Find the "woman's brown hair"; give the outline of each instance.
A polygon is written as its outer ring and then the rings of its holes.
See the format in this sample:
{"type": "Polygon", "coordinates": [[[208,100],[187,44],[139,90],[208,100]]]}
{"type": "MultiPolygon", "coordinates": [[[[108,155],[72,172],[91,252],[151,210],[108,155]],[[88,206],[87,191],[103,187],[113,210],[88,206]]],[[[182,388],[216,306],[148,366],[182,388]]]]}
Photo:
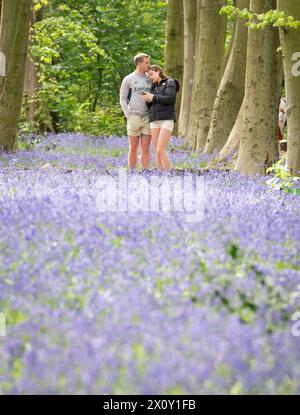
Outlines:
{"type": "Polygon", "coordinates": [[[152,70],[159,73],[161,79],[163,79],[168,78],[168,77],[164,71],[164,69],[158,65],[152,64],[154,65],[151,65],[149,70],[152,70]]]}

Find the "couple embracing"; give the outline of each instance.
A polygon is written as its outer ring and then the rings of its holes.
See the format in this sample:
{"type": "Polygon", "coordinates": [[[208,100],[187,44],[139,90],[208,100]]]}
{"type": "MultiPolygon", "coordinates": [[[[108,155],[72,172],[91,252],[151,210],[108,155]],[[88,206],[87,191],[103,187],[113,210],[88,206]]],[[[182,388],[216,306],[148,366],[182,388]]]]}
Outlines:
{"type": "Polygon", "coordinates": [[[127,120],[127,132],[129,140],[129,144],[128,165],[129,169],[135,169],[137,162],[139,141],[141,146],[141,162],[143,170],[147,170],[150,162],[150,144],[152,141],[155,151],[155,162],[157,170],[168,171],[171,169],[171,164],[168,154],[167,149],[172,133],[176,119],[175,110],[176,93],[180,90],[178,81],[167,76],[159,65],[150,65],[150,58],[148,54],[140,53],[134,57],[134,63],[137,69],[123,79],[120,91],[120,104],[127,120]]]}

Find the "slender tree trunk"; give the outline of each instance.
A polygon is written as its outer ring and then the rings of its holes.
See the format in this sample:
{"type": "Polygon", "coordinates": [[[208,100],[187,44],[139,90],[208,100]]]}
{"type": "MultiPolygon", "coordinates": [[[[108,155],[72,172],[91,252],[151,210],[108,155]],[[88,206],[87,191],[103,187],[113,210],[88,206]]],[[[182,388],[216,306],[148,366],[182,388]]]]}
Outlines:
{"type": "MultiPolygon", "coordinates": [[[[226,142],[228,136],[233,127],[243,100],[245,87],[246,54],[247,52],[247,28],[244,19],[237,17],[231,50],[226,67],[214,104],[209,131],[204,152],[209,153],[220,150],[226,142]]],[[[237,0],[237,7],[241,9],[248,8],[250,0],[237,0]]]]}
{"type": "MultiPolygon", "coordinates": [[[[239,151],[235,167],[237,171],[247,174],[264,173],[266,168],[276,160],[278,156],[278,137],[277,133],[278,123],[278,106],[279,102],[278,69],[277,49],[279,40],[278,29],[270,25],[262,30],[255,30],[249,29],[248,38],[247,65],[244,109],[239,151]]],[[[263,13],[276,8],[276,0],[250,0],[250,10],[255,13],[263,13]]]]}
{"type": "MultiPolygon", "coordinates": [[[[39,83],[37,71],[37,62],[34,62],[31,58],[27,57],[26,62],[25,71],[24,88],[24,92],[27,97],[29,101],[27,105],[27,119],[32,126],[36,121],[36,115],[39,110],[39,103],[37,98],[37,94],[39,89],[39,83]]],[[[36,13],[32,12],[32,24],[42,21],[43,9],[44,8],[40,8],[36,13]]],[[[32,44],[31,38],[29,39],[28,48],[30,48],[32,44]]]]}
{"type": "Polygon", "coordinates": [[[225,4],[225,0],[202,0],[200,23],[197,45],[195,68],[191,110],[188,133],[188,138],[194,149],[199,149],[205,145],[209,127],[213,105],[220,81],[223,65],[225,44],[226,26],[226,17],[219,14],[221,7],[225,4]]]}
{"type": "MultiPolygon", "coordinates": [[[[183,0],[169,0],[168,3],[167,24],[166,33],[165,58],[165,65],[166,73],[172,77],[177,78],[182,87],[183,76],[184,52],[184,34],[183,11],[183,0]]],[[[177,120],[179,119],[180,115],[181,98],[182,88],[176,96],[176,112],[177,120]]],[[[176,123],[173,134],[178,136],[178,123],[176,123]]]]}
{"type": "MultiPolygon", "coordinates": [[[[293,176],[300,176],[300,28],[287,28],[284,32],[281,28],[280,33],[280,37],[283,54],[283,60],[285,81],[286,95],[288,107],[287,114],[287,120],[288,124],[287,133],[287,166],[293,176]]],[[[299,0],[278,0],[278,9],[285,12],[286,16],[293,16],[295,19],[300,20],[300,4],[299,0]]]]}
{"type": "Polygon", "coordinates": [[[180,114],[178,125],[179,136],[185,137],[187,133],[188,128],[191,100],[194,73],[195,61],[195,46],[196,42],[197,20],[197,0],[183,0],[184,14],[184,66],[183,73],[182,92],[180,114]]]}
{"type": "Polygon", "coordinates": [[[196,149],[196,136],[192,136],[190,133],[191,129],[191,125],[195,120],[196,115],[195,114],[193,106],[193,103],[195,99],[195,76],[197,56],[199,47],[200,27],[201,23],[202,1],[204,0],[197,0],[197,11],[196,34],[195,49],[193,63],[192,62],[193,67],[193,81],[191,91],[191,96],[189,105],[190,109],[187,122],[187,129],[185,137],[185,147],[191,149],[196,149]]]}
{"type": "Polygon", "coordinates": [[[18,126],[18,122],[22,103],[24,82],[24,78],[28,41],[31,13],[32,0],[2,0],[1,24],[0,33],[0,50],[6,57],[7,69],[7,73],[5,77],[0,77],[0,149],[6,151],[13,151],[16,141],[18,126]]]}
{"type": "Polygon", "coordinates": [[[232,47],[234,38],[234,36],[236,29],[236,25],[237,19],[234,20],[233,24],[227,19],[226,35],[225,44],[225,49],[224,66],[224,70],[227,66],[229,57],[230,57],[232,47]],[[228,46],[226,50],[226,41],[228,34],[229,31],[231,31],[231,38],[228,46]]]}
{"type": "MultiPolygon", "coordinates": [[[[200,30],[201,15],[202,7],[202,1],[204,0],[197,0],[197,20],[196,37],[195,53],[196,54],[198,49],[198,45],[200,30]]],[[[195,59],[196,59],[196,55],[195,54],[195,59]]]]}
{"type": "Polygon", "coordinates": [[[38,89],[38,80],[36,68],[33,61],[28,58],[27,57],[25,69],[24,92],[26,97],[29,101],[27,104],[27,119],[30,124],[33,124],[35,121],[35,116],[39,106],[37,101],[35,97],[38,89]]]}
{"type": "MultiPolygon", "coordinates": [[[[31,125],[32,130],[37,130],[41,133],[49,132],[56,133],[57,130],[46,102],[42,101],[39,96],[39,92],[42,88],[42,83],[38,76],[38,74],[41,70],[39,62],[33,60],[28,56],[26,60],[24,86],[24,90],[25,98],[27,98],[27,103],[25,100],[27,107],[27,119],[31,125]]],[[[31,19],[33,28],[35,23],[42,22],[44,7],[41,7],[38,11],[34,12],[32,10],[32,17],[31,19]]],[[[29,37],[28,48],[29,50],[32,45],[32,41],[29,37]]]]}
{"type": "Polygon", "coordinates": [[[240,143],[240,138],[242,126],[244,107],[245,97],[241,106],[236,120],[227,140],[225,144],[221,150],[218,156],[218,161],[223,161],[227,158],[232,156],[238,151],[240,143]]]}
{"type": "MultiPolygon", "coordinates": [[[[98,73],[97,83],[96,90],[93,102],[92,108],[92,112],[95,112],[97,107],[99,97],[101,89],[103,77],[103,68],[101,67],[99,67],[97,71],[98,73]]],[[[98,55],[99,57],[99,61],[97,62],[100,62],[100,56],[98,55]]]]}

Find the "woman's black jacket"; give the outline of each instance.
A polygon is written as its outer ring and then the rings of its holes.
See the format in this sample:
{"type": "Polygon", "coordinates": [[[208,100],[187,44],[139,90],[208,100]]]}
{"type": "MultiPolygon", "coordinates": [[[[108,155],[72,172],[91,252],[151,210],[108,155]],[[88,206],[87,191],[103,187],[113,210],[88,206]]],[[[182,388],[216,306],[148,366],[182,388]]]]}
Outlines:
{"type": "Polygon", "coordinates": [[[165,78],[158,83],[160,84],[154,84],[152,87],[151,92],[153,95],[153,100],[149,104],[149,118],[150,122],[154,121],[163,120],[167,120],[171,119],[176,121],[175,106],[176,98],[176,94],[179,90],[179,83],[176,79],[170,78],[165,78]]]}

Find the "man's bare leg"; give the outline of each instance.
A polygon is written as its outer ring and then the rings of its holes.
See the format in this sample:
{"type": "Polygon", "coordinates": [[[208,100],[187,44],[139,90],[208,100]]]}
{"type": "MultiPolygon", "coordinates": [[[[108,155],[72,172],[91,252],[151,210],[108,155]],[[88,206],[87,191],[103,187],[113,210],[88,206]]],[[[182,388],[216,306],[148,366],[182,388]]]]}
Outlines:
{"type": "Polygon", "coordinates": [[[142,135],[141,138],[141,160],[142,168],[144,169],[148,169],[150,161],[150,150],[151,136],[149,135],[142,135]]]}
{"type": "Polygon", "coordinates": [[[129,169],[133,169],[136,167],[138,156],[138,150],[139,140],[139,136],[129,136],[129,146],[128,161],[128,165],[129,169]]]}

